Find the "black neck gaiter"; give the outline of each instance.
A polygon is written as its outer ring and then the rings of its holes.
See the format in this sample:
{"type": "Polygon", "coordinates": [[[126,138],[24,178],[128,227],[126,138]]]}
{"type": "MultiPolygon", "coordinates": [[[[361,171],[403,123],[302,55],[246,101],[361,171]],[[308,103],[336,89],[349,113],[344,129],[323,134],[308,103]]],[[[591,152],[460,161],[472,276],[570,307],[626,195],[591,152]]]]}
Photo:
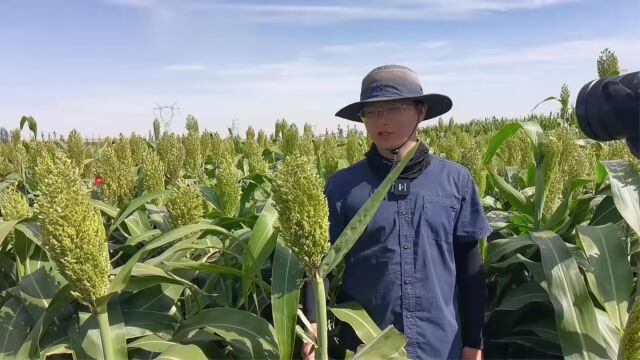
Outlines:
{"type": "MultiPolygon", "coordinates": [[[[417,150],[413,157],[406,166],[399,177],[401,179],[413,180],[419,176],[425,168],[429,167],[430,159],[430,155],[428,147],[419,141],[417,150]]],[[[393,165],[393,159],[386,158],[379,152],[375,144],[371,144],[370,148],[365,155],[368,164],[375,174],[384,179],[389,173],[393,165]]],[[[399,163],[400,159],[396,162],[399,163]]]]}

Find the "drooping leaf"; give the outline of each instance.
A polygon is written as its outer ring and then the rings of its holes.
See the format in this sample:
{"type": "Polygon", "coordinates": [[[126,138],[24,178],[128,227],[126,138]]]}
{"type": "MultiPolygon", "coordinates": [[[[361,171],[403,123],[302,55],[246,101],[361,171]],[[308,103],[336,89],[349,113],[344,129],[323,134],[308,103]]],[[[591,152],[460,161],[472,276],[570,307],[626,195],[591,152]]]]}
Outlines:
{"type": "Polygon", "coordinates": [[[362,307],[362,306],[354,302],[349,302],[330,307],[329,310],[340,320],[350,325],[363,343],[366,344],[374,340],[382,331],[370,317],[362,307]]]}
{"type": "Polygon", "coordinates": [[[565,243],[558,235],[548,231],[530,233],[531,237],[540,249],[549,296],[554,307],[557,327],[561,345],[565,358],[579,359],[606,358],[607,354],[600,332],[594,308],[582,276],[575,261],[565,243]]]}

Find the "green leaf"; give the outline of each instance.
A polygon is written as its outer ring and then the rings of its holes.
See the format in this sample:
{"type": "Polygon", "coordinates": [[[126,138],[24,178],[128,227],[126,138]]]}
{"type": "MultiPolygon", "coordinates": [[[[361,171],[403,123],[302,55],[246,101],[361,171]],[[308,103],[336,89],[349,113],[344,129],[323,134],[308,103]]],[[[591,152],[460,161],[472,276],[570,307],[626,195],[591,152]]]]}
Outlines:
{"type": "Polygon", "coordinates": [[[144,310],[125,310],[121,312],[125,320],[126,338],[133,338],[153,334],[158,335],[163,334],[170,335],[174,332],[178,325],[178,320],[176,317],[164,312],[144,310]]]}
{"type": "Polygon", "coordinates": [[[152,230],[152,228],[146,213],[146,211],[142,210],[137,210],[130,216],[125,219],[125,223],[127,224],[127,228],[131,236],[135,236],[152,230]]]}
{"type": "Polygon", "coordinates": [[[263,281],[257,278],[249,279],[245,273],[240,270],[230,267],[214,264],[194,262],[166,262],[162,264],[167,266],[170,270],[182,269],[208,272],[215,273],[220,273],[233,275],[255,282],[264,289],[270,291],[271,287],[263,281]]]}
{"type": "Polygon", "coordinates": [[[417,143],[405,156],[397,166],[393,169],[351,220],[335,242],[331,247],[328,253],[324,258],[318,270],[320,277],[324,278],[338,265],[345,255],[353,246],[360,237],[366,227],[377,211],[378,208],[386,196],[393,183],[413,156],[418,147],[417,143]]]}
{"type": "Polygon", "coordinates": [[[74,299],[70,292],[70,285],[65,285],[57,293],[49,304],[44,314],[37,321],[29,333],[26,339],[22,342],[17,355],[18,358],[33,358],[39,351],[38,347],[41,336],[58,314],[67,306],[71,303],[74,299]]]}
{"type": "Polygon", "coordinates": [[[155,359],[160,360],[174,360],[178,359],[201,360],[207,360],[207,358],[203,351],[196,345],[190,345],[172,344],[167,347],[168,348],[155,359]]]}
{"type": "MultiPolygon", "coordinates": [[[[257,220],[252,230],[250,238],[246,250],[243,254],[243,265],[242,270],[249,278],[253,278],[263,265],[266,259],[272,254],[276,244],[277,232],[274,237],[274,226],[278,218],[278,214],[274,207],[271,198],[268,199],[257,220]]],[[[245,303],[247,302],[249,289],[251,282],[243,278],[242,283],[242,292],[245,303]]]]}
{"type": "Polygon", "coordinates": [[[621,336],[621,332],[611,321],[607,313],[597,308],[595,310],[599,326],[601,330],[602,337],[609,356],[607,357],[610,359],[618,359],[618,351],[620,347],[621,336]]]}
{"type": "Polygon", "coordinates": [[[545,290],[535,281],[530,281],[513,290],[509,291],[498,307],[494,310],[499,310],[510,311],[517,310],[531,302],[550,302],[549,296],[545,290]]]}
{"type": "Polygon", "coordinates": [[[11,231],[14,227],[20,220],[13,220],[11,221],[4,221],[0,223],[0,245],[2,244],[7,236],[11,231]]]}
{"type": "Polygon", "coordinates": [[[500,193],[504,199],[506,199],[510,203],[513,208],[517,210],[526,215],[533,216],[533,211],[528,204],[526,199],[518,190],[514,188],[501,177],[492,171],[488,171],[496,188],[500,193]]]}
{"type": "Polygon", "coordinates": [[[265,320],[251,313],[231,308],[225,308],[222,307],[203,310],[182,323],[177,330],[173,340],[180,341],[187,340],[191,331],[201,328],[208,328],[229,341],[232,340],[238,340],[250,347],[253,358],[267,359],[274,359],[278,358],[278,347],[274,335],[274,331],[270,324],[265,320]]]}
{"type": "Polygon", "coordinates": [[[349,302],[334,306],[329,308],[336,317],[342,321],[349,324],[354,330],[362,342],[366,344],[374,340],[382,331],[370,317],[362,306],[354,302],[349,302]]]}
{"type": "Polygon", "coordinates": [[[543,338],[559,344],[559,340],[555,325],[554,319],[546,317],[541,320],[529,323],[526,323],[518,326],[513,329],[513,332],[525,331],[529,331],[534,333],[543,338]]]}
{"type": "Polygon", "coordinates": [[[520,236],[504,239],[500,239],[494,240],[488,243],[487,247],[488,255],[487,260],[489,264],[494,263],[502,257],[512,252],[525,246],[534,245],[530,237],[526,234],[520,236]]]}
{"type": "Polygon", "coordinates": [[[532,111],[536,109],[539,105],[543,103],[551,100],[555,100],[559,102],[560,102],[560,99],[559,99],[554,96],[550,96],[536,104],[530,111],[532,111]]]}
{"type": "Polygon", "coordinates": [[[147,350],[147,351],[161,353],[175,343],[164,339],[155,334],[151,334],[136,340],[127,345],[129,349],[136,348],[147,350]]]}
{"type": "Polygon", "coordinates": [[[611,224],[600,226],[577,226],[577,232],[582,246],[593,269],[593,274],[606,311],[614,325],[619,329],[624,329],[628,317],[629,303],[633,290],[633,274],[627,253],[627,247],[624,240],[618,233],[616,226],[611,224]]]}
{"type": "Polygon", "coordinates": [[[547,230],[556,231],[564,224],[569,220],[570,208],[573,198],[572,193],[573,192],[569,191],[565,193],[563,200],[548,220],[542,229],[543,230],[547,230]]]}
{"type": "Polygon", "coordinates": [[[0,310],[0,355],[4,357],[14,356],[29,333],[29,329],[33,321],[29,313],[25,304],[17,298],[11,298],[6,301],[0,310]]]}
{"type": "Polygon", "coordinates": [[[293,351],[295,338],[295,330],[300,293],[300,288],[298,284],[302,277],[304,272],[298,260],[292,252],[283,243],[277,242],[276,247],[272,272],[272,292],[271,297],[273,321],[279,350],[280,359],[291,359],[293,355],[293,351]]]}
{"type": "Polygon", "coordinates": [[[22,130],[25,123],[27,123],[30,130],[33,134],[34,138],[37,139],[37,123],[35,119],[31,116],[22,116],[21,120],[20,121],[20,130],[22,130]]]}
{"type": "Polygon", "coordinates": [[[47,268],[51,269],[51,265],[47,262],[32,272],[23,277],[18,286],[20,290],[20,295],[29,312],[34,319],[39,319],[45,312],[49,304],[60,288],[55,279],[47,270],[47,268]]]}
{"type": "Polygon", "coordinates": [[[558,235],[548,231],[530,233],[532,238],[539,246],[548,289],[549,296],[554,307],[556,323],[561,345],[565,358],[578,359],[607,358],[594,308],[580,271],[566,244],[558,235]]]}
{"type": "Polygon", "coordinates": [[[139,208],[144,205],[148,202],[152,200],[160,197],[169,195],[171,192],[171,190],[162,190],[143,195],[136,198],[126,205],[122,207],[117,218],[111,225],[108,231],[108,236],[130,215],[139,208]]]}
{"type": "Polygon", "coordinates": [[[202,292],[199,288],[192,283],[175,275],[165,271],[155,266],[144,263],[136,263],[131,272],[131,278],[126,288],[126,289],[135,291],[160,284],[174,284],[186,287],[195,292],[202,292]]]}
{"type": "Polygon", "coordinates": [[[558,344],[552,341],[543,338],[531,336],[511,336],[494,340],[490,340],[490,342],[505,343],[517,343],[528,347],[540,352],[553,355],[562,356],[563,354],[561,349],[558,344]]]}
{"type": "Polygon", "coordinates": [[[617,223],[622,220],[622,216],[618,211],[616,207],[612,196],[605,196],[597,205],[591,218],[589,221],[589,225],[604,225],[610,223],[617,223]]]}
{"type": "Polygon", "coordinates": [[[613,160],[609,161],[602,161],[609,175],[609,180],[611,184],[611,189],[614,201],[619,212],[632,229],[640,236],[640,175],[634,170],[633,166],[624,160],[613,160]]]}
{"type": "Polygon", "coordinates": [[[152,240],[132,256],[129,259],[124,265],[114,270],[116,274],[112,280],[109,288],[107,292],[110,293],[121,291],[127,286],[133,267],[151,251],[158,248],[183,238],[188,235],[198,231],[216,232],[233,237],[235,237],[225,229],[218,226],[203,223],[187,225],[163,234],[152,240]]]}
{"type": "Polygon", "coordinates": [[[91,199],[90,201],[94,206],[95,207],[100,210],[111,218],[115,218],[118,214],[118,208],[99,200],[95,199],[91,199]]]}
{"type": "Polygon", "coordinates": [[[368,343],[359,346],[353,359],[379,360],[396,359],[408,359],[407,353],[404,347],[407,341],[404,335],[397,330],[391,324],[374,339],[368,343]]]}

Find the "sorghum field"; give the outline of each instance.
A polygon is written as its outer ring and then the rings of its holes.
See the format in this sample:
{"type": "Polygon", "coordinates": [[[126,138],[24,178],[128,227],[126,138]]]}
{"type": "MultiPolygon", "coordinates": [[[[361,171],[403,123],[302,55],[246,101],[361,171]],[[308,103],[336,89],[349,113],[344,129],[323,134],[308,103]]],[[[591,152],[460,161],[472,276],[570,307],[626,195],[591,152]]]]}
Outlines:
{"type": "MultiPolygon", "coordinates": [[[[163,132],[157,120],[152,124],[153,136],[129,135],[87,144],[77,130],[51,141],[38,137],[36,120],[25,117],[0,145],[0,352],[4,358],[146,359],[150,358],[227,359],[297,359],[303,339],[316,342],[322,351],[338,326],[353,326],[365,343],[352,359],[404,358],[404,336],[393,328],[379,329],[357,304],[335,304],[335,288],[325,289],[322,279],[331,273],[339,276],[342,257],[359,237],[389,186],[406,162],[390,175],[333,246],[329,245],[326,201],[322,193],[325,180],[334,172],[361,160],[370,144],[365,135],[352,130],[314,136],[308,124],[302,130],[280,119],[271,134],[249,128],[243,138],[200,130],[197,118],[188,115],[185,135],[163,132]],[[302,280],[309,279],[328,296],[317,304],[327,331],[312,339],[306,318],[298,308],[302,280]],[[20,139],[21,127],[32,129],[32,139],[20,139]]],[[[419,137],[434,153],[467,166],[473,174],[494,232],[480,244],[487,273],[488,302],[484,333],[486,358],[613,358],[636,359],[640,357],[640,306],[635,306],[640,225],[639,176],[640,162],[632,157],[623,142],[597,143],[586,139],[575,123],[575,114],[566,112],[522,119],[490,119],[460,124],[442,119],[420,129],[419,137]]]]}

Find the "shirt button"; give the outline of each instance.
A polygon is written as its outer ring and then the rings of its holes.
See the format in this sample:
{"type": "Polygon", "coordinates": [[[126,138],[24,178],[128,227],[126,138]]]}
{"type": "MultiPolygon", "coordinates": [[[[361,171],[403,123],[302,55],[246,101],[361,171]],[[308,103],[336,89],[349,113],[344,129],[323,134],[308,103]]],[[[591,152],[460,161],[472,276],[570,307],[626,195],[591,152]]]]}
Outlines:
{"type": "Polygon", "coordinates": [[[410,247],[406,244],[404,245],[403,246],[404,249],[408,249],[410,247]]]}
{"type": "Polygon", "coordinates": [[[410,313],[406,313],[405,316],[407,318],[411,318],[411,314],[410,313]]]}
{"type": "Polygon", "coordinates": [[[407,279],[405,279],[404,282],[404,284],[408,284],[411,282],[407,279]]]}

